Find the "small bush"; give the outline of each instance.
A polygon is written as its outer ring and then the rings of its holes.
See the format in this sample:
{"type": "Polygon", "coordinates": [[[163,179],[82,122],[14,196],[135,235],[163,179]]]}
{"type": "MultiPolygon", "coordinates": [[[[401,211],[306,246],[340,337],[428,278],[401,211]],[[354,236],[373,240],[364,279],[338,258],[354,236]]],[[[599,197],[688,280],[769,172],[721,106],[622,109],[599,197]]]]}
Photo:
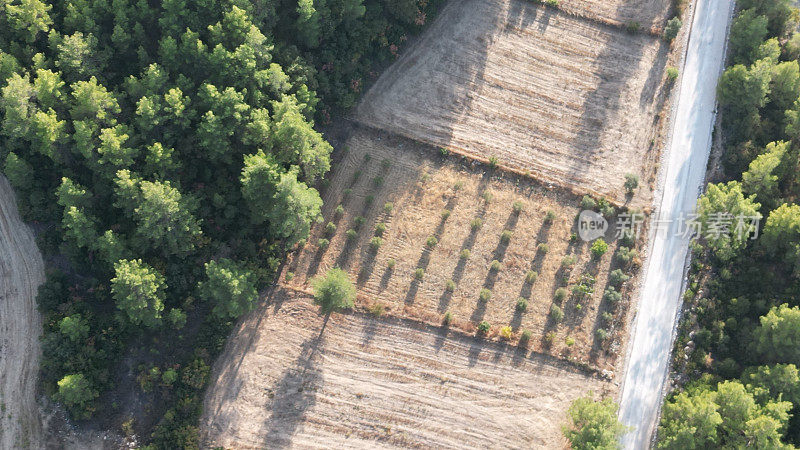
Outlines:
{"type": "Polygon", "coordinates": [[[536,271],[530,270],[526,273],[525,282],[530,285],[531,285],[535,283],[535,282],[538,278],[538,274],[536,271]]]}
{"type": "Polygon", "coordinates": [[[476,231],[482,227],[483,223],[482,219],[478,218],[476,218],[471,221],[470,226],[472,231],[476,231]]]}
{"type": "Polygon", "coordinates": [[[392,202],[386,202],[384,205],[384,212],[387,213],[387,214],[392,212],[394,206],[392,202]]]}
{"type": "Polygon", "coordinates": [[[423,268],[417,268],[414,273],[414,278],[418,280],[422,280],[424,277],[425,272],[423,268]]]}
{"type": "Polygon", "coordinates": [[[549,315],[552,320],[557,323],[561,322],[563,319],[564,315],[563,311],[558,305],[552,304],[550,310],[549,315]]]}
{"type": "Polygon", "coordinates": [[[460,253],[459,255],[460,259],[465,260],[470,258],[471,253],[469,249],[463,249],[460,253]]]}
{"type": "Polygon", "coordinates": [[[619,247],[619,248],[616,254],[616,259],[621,265],[627,266],[637,260],[639,255],[637,250],[626,247],[619,247]]]}
{"type": "Polygon", "coordinates": [[[571,347],[575,344],[575,340],[571,337],[567,336],[565,340],[565,344],[569,347],[571,347]]]}
{"type": "Polygon", "coordinates": [[[357,238],[357,234],[356,230],[352,229],[348,229],[345,234],[348,241],[352,241],[356,239],[357,238]]]}
{"type": "Polygon", "coordinates": [[[344,211],[344,207],[341,204],[337,206],[334,211],[335,216],[339,217],[343,215],[344,211]]]}
{"type": "Polygon", "coordinates": [[[545,340],[547,343],[548,344],[552,344],[554,341],[556,337],[556,333],[553,331],[549,331],[545,336],[545,340]]]}
{"type": "Polygon", "coordinates": [[[598,328],[596,331],[596,336],[599,341],[605,341],[609,336],[609,335],[608,331],[602,328],[598,328]]]}
{"type": "Polygon", "coordinates": [[[285,276],[285,280],[288,282],[292,281],[294,277],[294,273],[292,272],[287,272],[285,276]]]}
{"type": "Polygon", "coordinates": [[[334,234],[337,228],[336,224],[332,222],[328,222],[325,227],[324,232],[325,235],[330,236],[334,234]]]}
{"type": "Polygon", "coordinates": [[[669,42],[673,41],[682,27],[682,22],[680,18],[676,16],[667,21],[662,37],[665,40],[669,42]]]}
{"type": "Polygon", "coordinates": [[[463,188],[463,181],[458,181],[454,183],[453,188],[454,191],[458,191],[463,188]]]}
{"type": "Polygon", "coordinates": [[[634,234],[633,232],[627,232],[627,231],[621,235],[619,239],[619,244],[622,246],[628,247],[632,248],[633,247],[635,243],[634,234]]]}
{"type": "Polygon", "coordinates": [[[381,162],[381,166],[384,171],[389,169],[391,166],[391,161],[388,159],[383,159],[381,162]]]}
{"type": "Polygon", "coordinates": [[[604,254],[608,251],[608,245],[603,238],[599,238],[594,241],[591,247],[591,252],[594,259],[597,260],[601,259],[604,254]]]}
{"type": "Polygon", "coordinates": [[[545,4],[546,4],[551,7],[557,8],[559,5],[559,0],[545,0],[545,4]]]}
{"type": "Polygon", "coordinates": [[[479,299],[484,302],[487,301],[491,299],[491,291],[488,289],[484,288],[480,291],[479,295],[479,299]]]}
{"type": "Polygon", "coordinates": [[[387,267],[389,270],[393,270],[396,265],[396,261],[393,259],[389,259],[387,262],[387,267]]]}
{"type": "Polygon", "coordinates": [[[505,230],[501,233],[500,241],[504,244],[508,244],[513,236],[513,232],[509,230],[505,230]]]}
{"type": "Polygon", "coordinates": [[[447,220],[451,214],[451,211],[448,209],[444,209],[441,213],[441,217],[443,220],[447,220]]]}
{"type": "Polygon", "coordinates": [[[554,298],[557,302],[561,302],[566,299],[568,292],[566,288],[562,287],[561,287],[557,289],[556,290],[554,294],[554,298]]]}
{"type": "Polygon", "coordinates": [[[374,195],[370,194],[365,197],[365,202],[364,202],[367,207],[371,206],[374,201],[374,195]]]}
{"type": "Polygon", "coordinates": [[[582,209],[587,210],[593,210],[597,208],[597,203],[591,196],[587,195],[585,195],[582,199],[580,205],[582,209]]]}
{"type": "Polygon", "coordinates": [[[613,306],[617,305],[622,299],[622,294],[618,291],[612,287],[608,287],[604,292],[603,296],[603,300],[607,302],[613,306]]]}
{"type": "Polygon", "coordinates": [[[625,176],[624,188],[628,194],[633,194],[635,190],[639,185],[639,179],[638,175],[628,173],[625,176]]]}
{"type": "Polygon", "coordinates": [[[630,276],[626,274],[620,269],[616,269],[609,273],[609,284],[613,286],[618,289],[626,282],[630,279],[630,276]]]}
{"type": "Polygon", "coordinates": [[[673,67],[667,67],[666,72],[667,79],[669,82],[673,82],[677,79],[679,75],[679,71],[677,68],[673,67]]]}
{"type": "Polygon", "coordinates": [[[373,252],[377,252],[379,249],[383,244],[383,239],[379,237],[373,237],[370,241],[370,247],[373,252]]]}
{"type": "Polygon", "coordinates": [[[360,170],[356,170],[353,175],[352,177],[351,184],[355,184],[360,178],[362,174],[362,171],[360,170]]]}
{"type": "Polygon", "coordinates": [[[524,206],[522,202],[520,201],[515,201],[512,205],[512,209],[515,214],[520,214],[523,210],[524,206]]]}
{"type": "Polygon", "coordinates": [[[490,264],[490,270],[494,272],[497,272],[501,270],[502,268],[502,263],[499,263],[501,262],[497,260],[493,260],[490,264]]]}
{"type": "Polygon", "coordinates": [[[364,157],[364,161],[367,162],[369,162],[371,159],[371,155],[369,153],[365,153],[364,157]]]}
{"type": "Polygon", "coordinates": [[[373,184],[377,187],[379,187],[383,185],[384,184],[384,180],[382,176],[377,176],[373,178],[373,184]]]}
{"type": "Polygon", "coordinates": [[[330,242],[329,240],[324,238],[320,238],[317,242],[318,247],[323,250],[327,248],[329,246],[330,242]]]}
{"type": "Polygon", "coordinates": [[[382,237],[386,230],[386,224],[382,222],[375,224],[374,231],[375,235],[379,237],[382,237]]]}
{"type": "Polygon", "coordinates": [[[346,199],[351,195],[353,190],[351,188],[347,188],[343,190],[343,198],[346,199]]]}
{"type": "Polygon", "coordinates": [[[369,306],[368,310],[371,315],[375,317],[381,317],[385,312],[385,307],[383,304],[379,303],[373,303],[373,304],[369,306]]]}
{"type": "Polygon", "coordinates": [[[487,321],[482,321],[478,326],[478,330],[480,334],[485,334],[490,330],[491,326],[487,321]]]}
{"type": "Polygon", "coordinates": [[[540,243],[537,247],[537,252],[543,255],[549,252],[549,247],[548,245],[544,243],[540,243]]]}
{"type": "Polygon", "coordinates": [[[363,224],[365,223],[366,219],[362,216],[358,216],[354,218],[354,229],[360,229],[363,224]]]}
{"type": "Polygon", "coordinates": [[[493,156],[492,156],[488,158],[488,164],[491,169],[495,169],[498,165],[499,164],[499,160],[497,157],[493,156]]]}
{"type": "Polygon", "coordinates": [[[600,212],[604,217],[608,218],[612,217],[615,213],[615,208],[606,198],[602,198],[598,200],[597,204],[600,212]]]}
{"type": "Polygon", "coordinates": [[[435,247],[438,243],[438,239],[434,236],[431,236],[427,238],[426,242],[426,246],[431,249],[435,247]]]}
{"type": "Polygon", "coordinates": [[[491,202],[493,199],[493,195],[491,192],[487,191],[485,191],[482,195],[483,200],[487,203],[491,203],[491,202]]]}
{"type": "Polygon", "coordinates": [[[513,335],[513,331],[511,327],[509,326],[504,326],[499,329],[499,334],[501,338],[508,341],[512,339],[513,335]]]}
{"type": "Polygon", "coordinates": [[[630,33],[635,33],[639,31],[641,27],[640,23],[635,21],[631,21],[626,24],[626,30],[630,33]]]}
{"type": "Polygon", "coordinates": [[[545,216],[544,221],[545,223],[549,224],[553,222],[555,220],[556,216],[555,212],[551,210],[548,210],[545,216]]]}
{"type": "Polygon", "coordinates": [[[517,300],[516,306],[516,310],[521,312],[525,312],[526,311],[528,306],[528,302],[525,298],[521,297],[520,296],[517,300]]]}
{"type": "Polygon", "coordinates": [[[448,292],[452,292],[454,291],[456,287],[456,283],[452,280],[447,280],[445,284],[445,290],[448,292]]]}
{"type": "Polygon", "coordinates": [[[449,326],[452,322],[452,313],[448,311],[443,315],[442,324],[445,326],[449,326]]]}
{"type": "Polygon", "coordinates": [[[613,321],[613,315],[609,312],[603,312],[601,316],[602,321],[606,326],[610,325],[613,321]]]}
{"type": "Polygon", "coordinates": [[[449,149],[442,147],[439,150],[441,156],[444,157],[448,156],[450,153],[449,149]]]}
{"type": "Polygon", "coordinates": [[[567,255],[562,259],[561,263],[561,267],[566,269],[572,267],[576,262],[576,257],[573,255],[567,255]]]}
{"type": "Polygon", "coordinates": [[[529,330],[524,330],[521,334],[519,341],[520,346],[527,346],[532,336],[532,332],[529,330]]]}
{"type": "Polygon", "coordinates": [[[426,172],[420,176],[420,182],[424,184],[425,183],[430,179],[430,174],[426,172]]]}

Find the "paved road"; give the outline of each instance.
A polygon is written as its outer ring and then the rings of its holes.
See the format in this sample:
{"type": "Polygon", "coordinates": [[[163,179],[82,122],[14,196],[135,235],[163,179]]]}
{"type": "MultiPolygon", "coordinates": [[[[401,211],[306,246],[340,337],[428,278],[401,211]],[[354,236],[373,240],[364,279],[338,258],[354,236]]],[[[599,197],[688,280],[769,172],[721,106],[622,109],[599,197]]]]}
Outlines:
{"type": "MultiPolygon", "coordinates": [[[[722,69],[727,27],[733,7],[733,0],[697,0],[678,94],[670,144],[664,162],[663,196],[657,209],[660,219],[673,221],[693,210],[703,181],[710,149],[716,99],[716,85],[722,69]]],[[[688,251],[688,240],[676,235],[674,228],[656,229],[650,237],[650,252],[636,318],[620,405],[620,420],[635,429],[622,439],[625,448],[634,449],[646,448],[655,429],[668,367],[676,316],[681,297],[684,269],[688,251]]]]}

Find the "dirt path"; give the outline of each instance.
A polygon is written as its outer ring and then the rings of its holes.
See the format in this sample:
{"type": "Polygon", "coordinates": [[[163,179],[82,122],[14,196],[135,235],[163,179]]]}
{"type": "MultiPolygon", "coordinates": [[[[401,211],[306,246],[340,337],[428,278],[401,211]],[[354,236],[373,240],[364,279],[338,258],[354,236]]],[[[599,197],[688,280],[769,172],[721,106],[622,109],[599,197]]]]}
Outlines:
{"type": "Polygon", "coordinates": [[[0,413],[0,448],[40,448],[42,432],[41,421],[35,395],[40,350],[39,337],[42,328],[41,319],[36,307],[35,299],[37,288],[44,280],[44,264],[30,229],[21,221],[16,205],[14,193],[6,178],[0,175],[0,413]]]}
{"type": "Polygon", "coordinates": [[[259,308],[242,323],[214,368],[201,422],[204,448],[369,448],[563,448],[564,442],[558,430],[570,402],[590,389],[603,394],[616,389],[610,383],[585,375],[552,358],[518,351],[514,348],[446,333],[437,327],[418,326],[405,321],[375,319],[357,314],[333,315],[320,335],[325,320],[307,297],[278,289],[269,305],[259,308]]]}

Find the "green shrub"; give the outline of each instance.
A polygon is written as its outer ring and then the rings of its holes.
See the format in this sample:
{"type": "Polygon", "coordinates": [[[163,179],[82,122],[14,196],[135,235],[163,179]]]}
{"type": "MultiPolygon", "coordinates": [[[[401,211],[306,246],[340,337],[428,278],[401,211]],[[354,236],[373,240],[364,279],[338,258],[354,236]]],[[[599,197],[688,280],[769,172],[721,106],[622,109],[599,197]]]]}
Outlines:
{"type": "Polygon", "coordinates": [[[493,260],[490,264],[490,270],[493,272],[497,272],[501,270],[502,268],[502,263],[499,263],[501,262],[497,260],[493,260]]]}
{"type": "Polygon", "coordinates": [[[434,236],[429,236],[426,241],[426,245],[428,248],[433,249],[438,243],[438,239],[434,236]]]}
{"type": "Polygon", "coordinates": [[[556,290],[554,294],[554,298],[556,301],[561,302],[566,299],[568,292],[566,288],[562,287],[561,287],[557,289],[556,290]]]}
{"type": "Polygon", "coordinates": [[[314,292],[314,302],[320,306],[323,313],[328,313],[332,311],[344,309],[353,307],[356,294],[356,289],[345,271],[337,267],[329,269],[324,276],[319,276],[312,280],[312,285],[314,292]]]}
{"type": "Polygon", "coordinates": [[[482,227],[483,223],[482,219],[478,218],[476,218],[471,221],[470,226],[472,231],[476,231],[482,227]]]}
{"type": "Polygon", "coordinates": [[[521,334],[519,341],[519,345],[524,347],[528,345],[532,336],[532,332],[529,330],[524,330],[521,334]]]}
{"type": "Polygon", "coordinates": [[[635,190],[639,185],[639,179],[638,175],[629,173],[625,175],[624,190],[629,194],[633,194],[635,190]]]}
{"type": "Polygon", "coordinates": [[[360,178],[362,174],[362,171],[360,170],[356,170],[353,175],[352,179],[351,180],[351,184],[355,184],[360,178]]]}
{"type": "Polygon", "coordinates": [[[549,246],[545,243],[540,243],[537,247],[537,252],[543,255],[549,252],[549,246]]]}
{"type": "Polygon", "coordinates": [[[568,347],[572,347],[575,343],[575,339],[569,336],[565,338],[565,343],[568,347]]]}
{"type": "Polygon", "coordinates": [[[602,328],[598,328],[595,333],[598,340],[602,342],[606,340],[609,336],[609,335],[608,331],[602,328]]]}
{"type": "Polygon", "coordinates": [[[365,223],[366,219],[362,216],[358,216],[354,218],[354,229],[360,229],[363,224],[365,223]]]}
{"type": "Polygon", "coordinates": [[[393,203],[391,202],[386,202],[383,209],[386,214],[391,213],[393,209],[393,203]]]}
{"type": "Polygon", "coordinates": [[[521,297],[520,296],[517,300],[516,306],[516,310],[522,312],[526,311],[528,306],[528,302],[525,298],[521,297]]]}
{"type": "Polygon", "coordinates": [[[619,303],[622,299],[622,294],[613,287],[608,287],[604,292],[603,296],[603,300],[607,302],[613,306],[619,303]]]}
{"type": "Polygon", "coordinates": [[[628,266],[629,264],[634,263],[638,260],[638,251],[627,247],[619,247],[616,254],[616,259],[621,265],[628,266]]]}
{"type": "Polygon", "coordinates": [[[449,217],[451,213],[451,211],[447,209],[445,209],[441,212],[441,216],[443,220],[447,220],[449,217]]]}
{"type": "Polygon", "coordinates": [[[568,255],[563,258],[562,259],[561,263],[561,267],[566,269],[572,267],[576,262],[576,257],[573,255],[568,255]]]}
{"type": "Polygon", "coordinates": [[[611,271],[609,275],[609,284],[613,286],[618,289],[626,282],[631,278],[620,269],[616,269],[611,271]]]}
{"type": "Polygon", "coordinates": [[[499,333],[501,339],[506,340],[511,340],[513,336],[513,329],[509,326],[504,326],[500,328],[499,333]]]}
{"type": "Polygon", "coordinates": [[[490,331],[491,326],[487,321],[483,321],[478,325],[478,329],[479,333],[484,334],[488,333],[489,329],[490,331]]]}
{"type": "Polygon", "coordinates": [[[559,5],[559,0],[545,0],[545,4],[546,4],[551,7],[557,8],[559,5]]]}
{"type": "Polygon", "coordinates": [[[384,158],[381,162],[381,166],[384,171],[387,170],[391,167],[391,161],[388,159],[384,158]]]}
{"type": "Polygon", "coordinates": [[[609,312],[605,312],[601,314],[601,316],[602,322],[607,326],[611,324],[613,321],[613,315],[609,312]]]}
{"type": "Polygon", "coordinates": [[[379,237],[373,237],[370,241],[370,247],[373,252],[377,252],[379,249],[383,244],[383,239],[379,237]]]}
{"type": "Polygon", "coordinates": [[[353,191],[352,188],[347,188],[343,190],[343,198],[345,199],[349,198],[353,191]]]}
{"type": "Polygon", "coordinates": [[[454,191],[458,191],[463,188],[463,181],[458,181],[454,183],[453,187],[454,191]]]}
{"type": "Polygon", "coordinates": [[[597,260],[601,259],[604,254],[608,251],[608,245],[603,238],[599,238],[593,242],[591,248],[591,252],[594,259],[597,260]]]}
{"type": "Polygon", "coordinates": [[[671,67],[667,67],[666,72],[667,79],[669,82],[673,82],[677,79],[679,75],[679,71],[677,68],[673,67],[669,66],[671,67]]]}
{"type": "Polygon", "coordinates": [[[449,149],[442,147],[439,150],[439,152],[442,157],[446,157],[448,156],[450,152],[449,149]]]}
{"type": "Polygon", "coordinates": [[[582,198],[580,207],[585,210],[593,210],[597,208],[597,203],[591,196],[587,195],[586,195],[582,198]]]}
{"type": "Polygon", "coordinates": [[[376,224],[374,228],[374,232],[376,236],[382,237],[386,230],[386,224],[382,222],[376,224]]]}
{"type": "Polygon", "coordinates": [[[332,222],[328,222],[325,227],[324,232],[325,235],[330,236],[334,234],[337,228],[336,224],[332,222]]]}
{"type": "Polygon", "coordinates": [[[491,293],[490,289],[482,288],[479,293],[479,299],[484,302],[490,300],[491,298],[491,293]]]}
{"type": "Polygon", "coordinates": [[[488,158],[488,164],[491,169],[495,169],[498,165],[499,164],[499,160],[497,157],[493,156],[492,156],[488,158]]]}
{"type": "Polygon", "coordinates": [[[387,260],[387,267],[389,270],[393,270],[396,264],[396,262],[394,259],[391,259],[387,260]]]}
{"type": "Polygon", "coordinates": [[[534,284],[535,282],[538,278],[538,274],[536,271],[530,270],[526,273],[525,280],[525,282],[530,285],[534,284]]]}
{"type": "Polygon", "coordinates": [[[558,323],[562,321],[564,316],[563,310],[557,305],[552,303],[549,314],[550,317],[554,322],[558,323]]]}
{"type": "Polygon", "coordinates": [[[371,155],[369,153],[365,153],[364,156],[364,160],[365,162],[369,162],[371,159],[371,155]]]}
{"type": "Polygon", "coordinates": [[[513,236],[513,232],[509,230],[505,230],[501,233],[500,241],[504,244],[508,244],[513,236]]]}
{"type": "Polygon", "coordinates": [[[682,22],[680,18],[676,16],[668,20],[662,35],[663,39],[669,42],[673,41],[682,27],[682,22]]]}
{"type": "Polygon", "coordinates": [[[422,280],[424,277],[425,272],[423,268],[417,268],[414,273],[414,278],[418,280],[422,280]]]}
{"type": "Polygon", "coordinates": [[[292,280],[294,277],[294,273],[290,271],[288,272],[287,272],[285,276],[285,280],[288,282],[292,281],[292,280]]]}
{"type": "Polygon", "coordinates": [[[443,315],[442,324],[445,326],[449,326],[452,322],[452,317],[453,319],[452,313],[448,311],[443,315]]]}
{"type": "Polygon", "coordinates": [[[356,230],[352,229],[348,229],[345,234],[348,241],[352,241],[356,239],[357,238],[357,234],[356,230]]]}
{"type": "Polygon", "coordinates": [[[373,184],[377,187],[379,187],[383,185],[384,184],[384,180],[382,176],[375,176],[373,179],[373,184]]]}
{"type": "Polygon", "coordinates": [[[522,202],[520,201],[515,201],[512,205],[512,209],[515,214],[520,214],[523,210],[524,206],[522,202]]]}
{"type": "Polygon", "coordinates": [[[639,31],[641,27],[640,23],[635,21],[631,21],[626,24],[626,30],[630,33],[635,33],[639,31]]]}
{"type": "Polygon", "coordinates": [[[600,213],[606,218],[612,217],[615,213],[615,209],[613,205],[605,198],[600,198],[597,203],[600,213]]]}
{"type": "Polygon", "coordinates": [[[469,249],[462,249],[459,255],[460,259],[465,260],[470,258],[471,253],[469,249]]]}
{"type": "Polygon", "coordinates": [[[485,191],[482,195],[483,200],[487,203],[491,203],[491,202],[493,199],[493,195],[491,192],[487,191],[485,191]]]}
{"type": "Polygon", "coordinates": [[[553,343],[557,335],[556,334],[554,331],[551,331],[545,334],[545,340],[548,345],[553,343]]]}
{"type": "Polygon", "coordinates": [[[384,315],[385,311],[385,306],[381,303],[372,303],[368,308],[368,312],[374,317],[380,317],[384,315]]]}
{"type": "Polygon", "coordinates": [[[445,284],[445,290],[448,292],[452,292],[454,291],[456,287],[456,283],[452,280],[447,280],[445,284]]]}
{"type": "Polygon", "coordinates": [[[544,220],[545,223],[549,224],[553,222],[555,220],[556,216],[555,212],[551,210],[548,210],[546,213],[544,220]]]}
{"type": "Polygon", "coordinates": [[[329,246],[330,242],[329,240],[324,238],[320,238],[317,242],[317,244],[319,248],[324,250],[325,249],[329,246]]]}
{"type": "Polygon", "coordinates": [[[344,207],[341,204],[337,206],[334,211],[335,216],[339,217],[343,215],[344,211],[344,207]]]}
{"type": "Polygon", "coordinates": [[[374,201],[374,195],[370,194],[365,197],[365,201],[364,202],[367,207],[371,206],[374,201]]]}

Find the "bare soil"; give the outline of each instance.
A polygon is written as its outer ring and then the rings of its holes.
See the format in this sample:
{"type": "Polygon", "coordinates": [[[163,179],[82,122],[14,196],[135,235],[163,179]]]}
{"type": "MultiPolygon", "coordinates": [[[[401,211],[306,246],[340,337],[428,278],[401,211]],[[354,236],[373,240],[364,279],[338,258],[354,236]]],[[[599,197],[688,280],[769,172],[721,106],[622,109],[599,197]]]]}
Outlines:
{"type": "Polygon", "coordinates": [[[601,300],[617,243],[611,239],[609,253],[598,263],[591,261],[588,245],[579,239],[570,241],[579,209],[579,197],[546,188],[529,180],[453,158],[431,158],[432,149],[407,139],[358,127],[346,142],[347,153],[332,175],[324,196],[326,221],[336,225],[335,233],[326,233],[324,223],[314,228],[305,248],[295,254],[286,266],[292,280],[284,283],[296,289],[310,291],[310,279],[334,266],[345,268],[357,282],[360,306],[365,309],[379,303],[387,313],[438,325],[447,311],[453,315],[452,327],[473,335],[482,320],[492,324],[488,337],[496,337],[502,326],[510,326],[514,333],[511,341],[515,343],[524,329],[533,332],[530,347],[536,351],[570,359],[600,370],[613,370],[620,341],[625,338],[623,308],[616,309],[617,319],[609,329],[613,338],[601,343],[595,339],[595,330],[600,326],[601,300]],[[555,301],[554,294],[559,287],[570,288],[584,273],[596,276],[595,293],[577,307],[578,300],[570,295],[565,301],[555,301]],[[385,224],[381,247],[376,251],[369,246],[377,223],[385,224]],[[565,319],[559,324],[548,317],[553,303],[563,309],[565,319]],[[577,260],[571,270],[561,268],[562,260],[569,255],[577,260]],[[540,275],[532,285],[525,281],[529,269],[540,275]],[[526,311],[516,310],[519,297],[529,301],[526,311]],[[489,301],[479,299],[482,288],[492,292],[489,301]],[[513,234],[507,244],[500,240],[505,229],[513,234]],[[494,259],[502,264],[499,272],[489,269],[494,259]],[[517,215],[511,205],[519,201],[524,209],[517,215]],[[329,247],[319,248],[318,239],[329,239],[329,247]],[[425,270],[422,280],[414,278],[417,268],[425,270]],[[456,284],[453,292],[446,291],[448,279],[456,284]],[[346,237],[349,229],[357,231],[355,240],[346,237]],[[383,210],[386,202],[394,204],[391,213],[383,210]],[[473,220],[481,220],[480,228],[472,229],[473,220]],[[545,220],[548,212],[555,214],[551,223],[545,220]],[[433,248],[427,244],[431,236],[437,241],[433,248]],[[465,259],[460,257],[463,249],[471,254],[465,259]],[[545,339],[549,332],[555,336],[551,343],[545,339]],[[566,344],[568,337],[576,341],[571,347],[566,344]],[[343,206],[343,213],[336,214],[337,205],[343,206]],[[395,260],[395,266],[389,269],[389,260],[395,260]],[[540,243],[548,247],[546,252],[539,248],[540,243]],[[358,227],[359,215],[365,222],[358,227]]]}
{"type": "Polygon", "coordinates": [[[44,269],[43,262],[31,231],[20,219],[13,190],[4,176],[0,175],[0,448],[40,448],[42,444],[42,424],[35,395],[40,351],[39,337],[42,329],[41,317],[37,310],[35,298],[38,286],[44,281],[44,269]]]}
{"type": "Polygon", "coordinates": [[[614,1],[592,0],[561,0],[558,4],[558,8],[570,14],[580,16],[606,24],[626,29],[630,25],[637,24],[639,28],[657,35],[661,32],[670,11],[671,0],[618,0],[614,1]]]}
{"type": "MultiPolygon", "coordinates": [[[[647,33],[632,33],[544,5],[522,0],[466,0],[447,4],[427,32],[388,69],[369,90],[356,110],[355,118],[362,123],[484,161],[494,156],[504,168],[583,193],[590,192],[624,202],[623,176],[630,172],[648,180],[658,155],[655,142],[669,47],[665,42],[647,33]]],[[[651,205],[651,192],[644,190],[633,201],[640,206],[651,205]]],[[[598,10],[594,1],[586,1],[586,10],[598,11],[621,6],[613,2],[598,10]]]]}
{"type": "Polygon", "coordinates": [[[358,314],[332,315],[327,323],[307,297],[279,289],[270,303],[246,317],[212,372],[214,383],[207,392],[201,424],[203,446],[243,449],[268,448],[470,448],[488,444],[497,448],[563,448],[565,443],[558,430],[569,402],[591,390],[601,395],[614,387],[607,382],[583,374],[564,364],[536,354],[528,356],[510,347],[447,334],[445,330],[399,321],[377,319],[358,314]]]}

